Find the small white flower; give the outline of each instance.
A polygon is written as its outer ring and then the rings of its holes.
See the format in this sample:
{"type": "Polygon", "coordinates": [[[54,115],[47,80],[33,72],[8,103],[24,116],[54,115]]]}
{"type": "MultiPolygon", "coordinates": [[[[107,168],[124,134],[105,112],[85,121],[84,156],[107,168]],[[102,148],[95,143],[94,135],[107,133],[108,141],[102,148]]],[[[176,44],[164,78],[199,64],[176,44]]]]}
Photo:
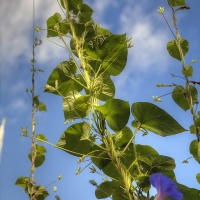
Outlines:
{"type": "Polygon", "coordinates": [[[164,14],[164,7],[160,7],[159,9],[156,10],[161,14],[164,14]]]}
{"type": "Polygon", "coordinates": [[[57,187],[54,186],[54,187],[53,191],[56,192],[57,191],[57,187]]]}

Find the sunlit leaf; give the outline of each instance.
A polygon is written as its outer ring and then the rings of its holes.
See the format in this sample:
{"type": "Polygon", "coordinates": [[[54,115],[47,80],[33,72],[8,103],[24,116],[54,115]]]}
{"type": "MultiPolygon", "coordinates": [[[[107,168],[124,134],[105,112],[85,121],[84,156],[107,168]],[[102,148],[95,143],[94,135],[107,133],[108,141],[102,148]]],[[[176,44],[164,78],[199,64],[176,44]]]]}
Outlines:
{"type": "MultiPolygon", "coordinates": [[[[175,40],[172,40],[168,42],[167,47],[168,53],[174,58],[179,60],[180,62],[181,60],[181,58],[180,53],[175,40]]],[[[189,44],[187,40],[183,38],[181,38],[180,43],[181,48],[183,55],[184,56],[185,56],[189,49],[189,44]]]]}
{"type": "Polygon", "coordinates": [[[63,100],[62,104],[64,113],[65,121],[67,124],[68,120],[73,120],[78,118],[82,118],[86,116],[86,110],[80,110],[75,107],[74,108],[74,104],[75,100],[79,98],[80,97],[81,97],[80,93],[76,92],[78,91],[72,91],[74,92],[69,92],[63,100]]]}
{"type": "Polygon", "coordinates": [[[61,148],[61,150],[66,151],[66,152],[75,156],[80,156],[88,154],[92,149],[92,146],[89,140],[90,132],[90,125],[84,122],[80,122],[70,126],[66,129],[60,138],[57,144],[55,145],[59,148],[61,148]]]}
{"type": "Polygon", "coordinates": [[[26,188],[29,181],[30,181],[29,177],[23,177],[21,176],[16,180],[15,185],[25,188],[26,188]]]}
{"type": "Polygon", "coordinates": [[[189,146],[190,152],[196,161],[200,164],[200,155],[199,157],[200,153],[200,146],[197,140],[193,140],[190,144],[190,148],[189,146]]]}
{"type": "Polygon", "coordinates": [[[112,195],[117,188],[119,187],[119,183],[117,182],[111,181],[113,182],[108,181],[106,182],[104,182],[99,185],[96,189],[95,191],[95,195],[97,199],[103,199],[108,197],[112,195]]]}
{"type": "Polygon", "coordinates": [[[54,37],[59,36],[59,35],[56,29],[55,28],[56,25],[61,35],[66,35],[68,32],[69,27],[68,26],[66,22],[61,20],[63,19],[62,18],[60,14],[59,13],[55,13],[53,16],[49,17],[46,23],[47,23],[47,37],[54,37]]]}
{"type": "Polygon", "coordinates": [[[91,158],[92,162],[100,169],[103,169],[111,160],[107,152],[99,147],[100,146],[95,145],[93,148],[93,152],[91,158]]]}
{"type": "Polygon", "coordinates": [[[129,142],[133,135],[132,132],[129,127],[125,126],[127,127],[124,127],[121,131],[117,132],[116,131],[115,138],[115,146],[118,147],[122,147],[127,146],[125,145],[129,142]]]}
{"type": "Polygon", "coordinates": [[[75,76],[76,70],[76,66],[74,62],[69,61],[66,61],[62,62],[53,70],[48,79],[46,84],[50,86],[55,89],[51,89],[45,88],[45,92],[47,92],[63,96],[64,97],[70,92],[74,90],[79,91],[81,91],[83,88],[85,84],[85,83],[82,76],[80,74],[76,75],[75,76]]]}
{"type": "Polygon", "coordinates": [[[102,101],[106,101],[114,97],[115,93],[115,86],[109,75],[105,74],[104,75],[102,78],[103,79],[98,80],[100,81],[99,86],[99,90],[97,92],[97,98],[102,101]]]}
{"type": "Polygon", "coordinates": [[[47,141],[47,139],[45,135],[41,134],[36,134],[36,140],[39,140],[37,141],[41,142],[47,141]],[[41,140],[42,140],[43,141],[41,141],[41,140]]]}
{"type": "Polygon", "coordinates": [[[196,176],[197,181],[200,185],[200,174],[199,172],[196,176]]]}
{"type": "Polygon", "coordinates": [[[198,190],[194,188],[190,188],[181,184],[177,184],[179,190],[183,195],[183,199],[181,200],[199,200],[200,198],[200,190],[198,190]]]}
{"type": "Polygon", "coordinates": [[[90,97],[89,95],[84,95],[86,96],[81,96],[76,99],[75,100],[73,104],[75,110],[76,109],[80,111],[87,111],[89,106],[88,99],[89,101],[90,97]]]}
{"type": "Polygon", "coordinates": [[[186,66],[184,70],[182,70],[183,75],[187,77],[192,77],[193,73],[193,67],[189,65],[187,66],[186,66]]]}
{"type": "MultiPolygon", "coordinates": [[[[44,156],[46,152],[46,148],[45,147],[40,145],[36,145],[36,152],[35,163],[35,167],[38,167],[42,165],[45,160],[45,156],[44,156]]],[[[31,151],[28,155],[28,156],[31,162],[32,160],[32,154],[31,151]]]]}
{"type": "MultiPolygon", "coordinates": [[[[39,167],[40,166],[44,163],[45,159],[45,156],[43,155],[39,155],[41,156],[36,156],[35,161],[35,167],[39,167]]],[[[31,162],[32,158],[32,154],[30,153],[29,152],[28,156],[31,162]]]]}
{"type": "MultiPolygon", "coordinates": [[[[185,111],[189,109],[190,107],[188,101],[186,97],[186,91],[184,87],[180,85],[175,87],[172,93],[172,97],[176,104],[180,107],[185,111]]],[[[191,85],[189,86],[193,102],[193,103],[197,102],[198,98],[198,92],[196,88],[193,86],[191,85]]]]}
{"type": "Polygon", "coordinates": [[[127,193],[125,193],[123,188],[122,187],[118,187],[115,191],[112,196],[112,200],[129,200],[128,195],[127,197],[127,193]]]}
{"type": "Polygon", "coordinates": [[[150,186],[149,175],[139,175],[138,177],[137,175],[136,181],[138,186],[142,188],[149,188],[150,190],[150,186]]]}
{"type": "Polygon", "coordinates": [[[196,118],[194,123],[196,127],[200,127],[200,117],[196,118]]]}
{"type": "Polygon", "coordinates": [[[174,7],[178,6],[182,6],[186,5],[185,0],[168,0],[169,4],[174,7]]]}
{"type": "Polygon", "coordinates": [[[159,135],[163,136],[163,137],[172,135],[180,133],[186,131],[178,122],[165,111],[157,106],[153,104],[146,102],[138,102],[133,104],[131,109],[132,113],[135,118],[140,124],[141,127],[159,135]]]}
{"type": "Polygon", "coordinates": [[[47,191],[44,187],[45,186],[34,186],[34,193],[36,197],[36,200],[44,200],[48,195],[49,197],[49,193],[47,191]]]}
{"type": "Polygon", "coordinates": [[[115,131],[119,131],[123,129],[126,125],[128,121],[130,113],[130,107],[128,102],[118,99],[109,99],[104,105],[100,106],[95,106],[95,107],[98,111],[102,113],[110,128],[115,131]]]}
{"type": "Polygon", "coordinates": [[[78,16],[79,22],[81,23],[85,23],[91,20],[91,18],[93,11],[87,4],[82,4],[80,12],[78,16]]]}
{"type": "Polygon", "coordinates": [[[189,128],[190,130],[191,135],[192,134],[196,134],[196,129],[195,125],[191,125],[189,128]]]}
{"type": "Polygon", "coordinates": [[[47,111],[46,106],[43,102],[38,102],[40,103],[36,106],[39,111],[47,111]]]}
{"type": "Polygon", "coordinates": [[[86,51],[87,55],[91,57],[95,60],[101,61],[100,62],[102,68],[103,66],[104,71],[110,75],[116,76],[120,74],[123,70],[125,67],[127,61],[127,57],[128,51],[127,53],[126,35],[112,35],[112,34],[108,32],[107,34],[99,35],[95,36],[88,44],[86,48],[86,51]]]}
{"type": "MultiPolygon", "coordinates": [[[[67,0],[67,2],[69,11],[70,11],[74,14],[76,15],[79,11],[81,7],[82,3],[83,5],[83,0],[67,0]]],[[[64,1],[65,3],[66,0],[60,0],[61,4],[64,9],[66,9],[64,1]]]]}

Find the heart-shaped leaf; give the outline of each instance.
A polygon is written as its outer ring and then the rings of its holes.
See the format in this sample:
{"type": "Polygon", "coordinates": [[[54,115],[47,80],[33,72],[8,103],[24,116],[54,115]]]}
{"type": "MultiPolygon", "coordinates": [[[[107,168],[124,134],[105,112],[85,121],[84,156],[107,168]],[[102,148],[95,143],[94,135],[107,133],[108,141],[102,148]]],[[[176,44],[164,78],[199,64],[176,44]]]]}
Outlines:
{"type": "Polygon", "coordinates": [[[168,0],[168,3],[173,7],[179,6],[183,6],[186,5],[185,0],[168,0]]]}
{"type": "Polygon", "coordinates": [[[187,66],[186,66],[184,70],[182,70],[183,75],[187,77],[192,77],[193,73],[193,67],[189,65],[187,66]]]}
{"type": "MultiPolygon", "coordinates": [[[[174,58],[179,60],[180,62],[181,60],[180,52],[179,50],[175,40],[172,40],[168,42],[167,47],[168,53],[174,58]]],[[[181,38],[180,43],[181,48],[183,55],[184,56],[185,56],[189,49],[189,44],[187,40],[183,38],[181,38]]]]}
{"type": "Polygon", "coordinates": [[[95,107],[98,111],[102,113],[110,128],[115,131],[119,131],[123,129],[126,125],[128,121],[130,114],[130,107],[128,102],[118,99],[109,99],[104,105],[100,106],[95,106],[95,107]]]}
{"type": "Polygon", "coordinates": [[[193,140],[190,144],[190,152],[193,156],[196,161],[200,164],[200,144],[197,140],[193,140]]]}
{"type": "Polygon", "coordinates": [[[63,150],[75,156],[80,156],[84,154],[88,154],[92,149],[89,139],[90,133],[90,125],[84,122],[80,122],[82,123],[77,123],[67,128],[62,135],[59,140],[56,146],[57,146],[63,150]]]}
{"type": "MultiPolygon", "coordinates": [[[[188,102],[186,98],[186,91],[184,87],[182,86],[179,86],[175,87],[172,93],[172,97],[176,104],[180,107],[185,111],[189,109],[190,107],[188,102]]],[[[196,88],[194,86],[190,85],[190,90],[193,102],[194,104],[198,99],[198,92],[196,88]]]]}
{"type": "Polygon", "coordinates": [[[159,135],[163,136],[168,136],[180,133],[186,131],[176,120],[165,111],[157,106],[153,104],[146,102],[138,102],[134,104],[133,104],[131,109],[132,113],[135,118],[140,124],[141,127],[159,135]]]}

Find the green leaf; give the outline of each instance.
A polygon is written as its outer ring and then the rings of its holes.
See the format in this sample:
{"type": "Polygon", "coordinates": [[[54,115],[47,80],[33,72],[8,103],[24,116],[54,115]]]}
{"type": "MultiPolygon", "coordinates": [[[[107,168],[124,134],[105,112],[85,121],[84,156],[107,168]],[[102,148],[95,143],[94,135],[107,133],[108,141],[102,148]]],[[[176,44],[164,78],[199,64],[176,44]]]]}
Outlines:
{"type": "Polygon", "coordinates": [[[36,200],[44,200],[48,195],[49,197],[49,194],[46,189],[42,186],[34,186],[34,191],[36,198],[36,200]]]}
{"type": "Polygon", "coordinates": [[[92,162],[100,169],[102,169],[110,162],[111,162],[110,158],[107,152],[98,146],[96,144],[95,146],[94,144],[93,151],[91,158],[92,162]]]}
{"type": "Polygon", "coordinates": [[[115,131],[119,131],[123,129],[126,125],[128,121],[130,114],[130,107],[128,102],[118,99],[109,99],[104,105],[100,106],[95,106],[95,107],[98,111],[102,113],[110,128],[115,131]]]}
{"type": "MultiPolygon", "coordinates": [[[[45,156],[43,155],[39,155],[41,156],[36,156],[35,161],[35,167],[38,167],[42,165],[45,160],[45,156]]],[[[28,155],[28,156],[30,160],[31,162],[32,160],[32,156],[30,152],[28,155]]]]}
{"type": "Polygon", "coordinates": [[[21,176],[16,180],[15,185],[19,186],[23,188],[26,188],[28,183],[29,181],[30,183],[30,181],[29,177],[23,177],[21,176]]]}
{"type": "Polygon", "coordinates": [[[115,166],[112,161],[108,163],[102,170],[104,173],[105,174],[110,177],[111,177],[116,180],[121,180],[121,174],[120,176],[119,172],[115,166]]]}
{"type": "Polygon", "coordinates": [[[99,79],[99,84],[98,82],[99,90],[97,92],[97,98],[102,101],[106,101],[114,97],[115,93],[115,86],[113,82],[108,74],[104,73],[103,77],[99,79]]]}
{"type": "Polygon", "coordinates": [[[44,146],[36,145],[36,149],[37,153],[36,155],[38,156],[43,155],[46,153],[46,148],[44,146]]]}
{"type": "Polygon", "coordinates": [[[123,147],[125,147],[128,143],[132,137],[133,136],[132,132],[129,127],[125,126],[127,127],[124,127],[121,131],[117,132],[116,131],[115,138],[115,144],[116,148],[123,147]]]}
{"type": "Polygon", "coordinates": [[[36,141],[37,139],[40,143],[41,142],[47,141],[47,139],[45,135],[41,134],[37,134],[36,137],[36,141]],[[43,141],[41,141],[41,140],[42,140],[43,141]]]}
{"type": "Polygon", "coordinates": [[[110,32],[107,32],[107,34],[100,34],[94,37],[88,44],[85,48],[86,50],[87,55],[91,57],[95,60],[101,61],[100,66],[101,67],[103,67],[104,71],[110,75],[116,76],[120,74],[123,70],[125,67],[127,60],[127,53],[128,55],[126,40],[126,35],[110,35],[110,32]]]}
{"type": "Polygon", "coordinates": [[[40,101],[39,103],[39,96],[37,95],[38,96],[34,96],[33,99],[34,104],[39,105],[40,101]]]}
{"type": "Polygon", "coordinates": [[[150,184],[149,177],[150,179],[149,175],[139,175],[138,177],[137,175],[136,181],[138,186],[142,188],[146,188],[150,189],[150,184]]]}
{"type": "Polygon", "coordinates": [[[129,199],[125,192],[124,193],[124,189],[122,187],[118,187],[115,191],[112,196],[112,200],[129,200],[129,199]]]}
{"type": "Polygon", "coordinates": [[[171,171],[175,169],[176,165],[174,159],[173,159],[170,157],[160,155],[158,156],[157,156],[152,159],[152,163],[150,172],[151,174],[159,172],[162,172],[164,170],[171,171]]]}
{"type": "Polygon", "coordinates": [[[199,172],[196,176],[197,181],[200,185],[200,174],[199,172]]]}
{"type": "MultiPolygon", "coordinates": [[[[168,53],[174,58],[179,60],[180,62],[181,60],[181,58],[180,53],[175,40],[172,40],[168,42],[167,47],[168,53]]],[[[183,38],[181,38],[180,41],[180,45],[182,50],[183,56],[185,56],[189,49],[189,44],[187,40],[183,38]]]]}
{"type": "Polygon", "coordinates": [[[191,125],[189,128],[190,130],[191,135],[192,134],[196,134],[196,129],[195,125],[191,125]]]}
{"type": "Polygon", "coordinates": [[[62,18],[60,14],[59,13],[55,13],[54,15],[49,18],[48,19],[46,23],[47,23],[47,37],[54,37],[59,36],[59,35],[56,29],[55,30],[55,26],[57,26],[61,35],[66,35],[68,32],[69,27],[64,20],[63,22],[62,19],[62,18]]]}
{"type": "Polygon", "coordinates": [[[93,10],[86,4],[82,4],[80,12],[78,16],[79,22],[80,23],[85,23],[91,20],[91,17],[93,13],[93,10]]]}
{"type": "Polygon", "coordinates": [[[178,122],[165,111],[157,106],[153,104],[146,102],[138,102],[133,104],[131,109],[132,113],[132,114],[135,118],[140,124],[141,127],[159,135],[164,137],[180,133],[186,131],[178,122]]]}
{"type": "Polygon", "coordinates": [[[120,74],[122,72],[126,65],[127,59],[127,53],[128,55],[126,40],[126,35],[111,35],[109,38],[108,43],[105,44],[102,50],[103,55],[102,56],[103,61],[102,65],[106,72],[111,75],[116,76],[120,74]]]}
{"type": "MultiPolygon", "coordinates": [[[[82,3],[83,5],[83,0],[67,0],[67,3],[68,3],[68,7],[69,11],[76,15],[79,11],[81,7],[82,3]]],[[[64,9],[66,9],[64,2],[66,1],[66,0],[60,0],[61,4],[64,9]]]]}
{"type": "Polygon", "coordinates": [[[196,118],[194,123],[196,127],[200,127],[200,117],[196,118]]]}
{"type": "Polygon", "coordinates": [[[194,189],[195,188],[190,188],[181,184],[177,184],[179,190],[183,195],[183,199],[181,200],[199,200],[200,198],[200,190],[194,189]]]}
{"type": "Polygon", "coordinates": [[[112,195],[115,190],[119,187],[119,183],[117,182],[111,181],[113,182],[106,181],[108,182],[104,182],[102,183],[97,187],[95,191],[95,195],[97,199],[101,199],[106,198],[112,195]]]}
{"type": "Polygon", "coordinates": [[[80,97],[81,97],[80,93],[76,92],[78,91],[72,91],[74,92],[69,92],[63,100],[62,104],[64,113],[65,121],[66,124],[69,120],[73,120],[78,118],[82,118],[86,116],[86,111],[81,111],[74,107],[74,102],[80,97]]]}
{"type": "Polygon", "coordinates": [[[40,111],[47,111],[46,106],[43,102],[39,102],[39,104],[35,107],[40,111]]]}
{"type": "MultiPolygon", "coordinates": [[[[125,151],[123,155],[122,153],[121,160],[121,161],[126,168],[129,172],[133,178],[137,177],[139,173],[136,163],[135,150],[132,142],[125,151]]],[[[121,148],[121,152],[125,149],[121,148]]]]}
{"type": "Polygon", "coordinates": [[[73,104],[74,108],[80,111],[87,111],[89,107],[88,101],[90,98],[90,96],[88,95],[84,95],[86,96],[81,96],[76,99],[75,100],[73,104]]]}
{"type": "MultiPolygon", "coordinates": [[[[189,109],[190,107],[188,102],[186,98],[186,91],[184,87],[180,85],[176,87],[175,87],[172,93],[172,97],[176,104],[180,107],[185,111],[189,109]]],[[[198,92],[196,88],[193,86],[191,85],[189,86],[193,102],[193,104],[197,102],[198,100],[198,92]]]]}
{"type": "Polygon", "coordinates": [[[174,159],[171,158],[166,156],[158,155],[154,155],[148,154],[150,155],[140,155],[138,158],[139,161],[141,161],[141,164],[143,168],[144,173],[148,173],[150,175],[154,173],[162,173],[167,175],[171,175],[173,176],[175,175],[170,172],[173,171],[176,165],[174,159]]]}
{"type": "MultiPolygon", "coordinates": [[[[44,155],[46,152],[46,148],[44,146],[36,145],[36,154],[35,163],[35,167],[38,167],[42,165],[45,160],[45,156],[44,155]]],[[[28,156],[31,162],[32,160],[32,154],[31,151],[28,155],[28,156]]]]}
{"type": "Polygon", "coordinates": [[[45,88],[45,92],[47,92],[59,95],[64,97],[70,92],[74,90],[79,91],[81,91],[83,88],[85,84],[85,83],[82,76],[80,74],[76,75],[75,76],[76,70],[76,66],[74,62],[69,61],[66,61],[62,62],[53,70],[48,79],[46,84],[50,86],[45,88]]]}
{"type": "Polygon", "coordinates": [[[62,135],[59,140],[56,146],[59,146],[57,147],[62,149],[60,150],[66,151],[66,152],[75,156],[79,156],[86,155],[90,152],[91,152],[92,148],[91,144],[89,140],[90,132],[90,125],[84,122],[79,122],[81,123],[77,123],[67,128],[62,135]]]}
{"type": "Polygon", "coordinates": [[[168,0],[169,4],[173,7],[179,6],[183,6],[186,5],[185,0],[168,0]]]}
{"type": "Polygon", "coordinates": [[[155,149],[148,145],[143,145],[137,144],[136,147],[137,152],[138,156],[143,155],[153,155],[158,156],[159,155],[157,151],[155,149]]]}
{"type": "Polygon", "coordinates": [[[193,140],[190,144],[190,148],[189,146],[190,152],[196,161],[200,164],[200,144],[197,140],[193,140]]]}
{"type": "Polygon", "coordinates": [[[187,66],[186,66],[184,70],[182,70],[183,75],[187,77],[192,77],[193,73],[193,67],[189,65],[187,66]]]}

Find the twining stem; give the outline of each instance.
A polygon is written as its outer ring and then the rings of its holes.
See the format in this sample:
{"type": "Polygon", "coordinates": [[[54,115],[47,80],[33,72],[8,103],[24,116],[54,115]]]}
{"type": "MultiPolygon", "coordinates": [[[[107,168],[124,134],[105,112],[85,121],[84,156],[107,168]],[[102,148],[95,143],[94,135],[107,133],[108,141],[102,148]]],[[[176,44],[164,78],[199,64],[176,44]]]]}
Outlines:
{"type": "Polygon", "coordinates": [[[83,67],[84,71],[84,78],[86,81],[88,88],[90,85],[90,79],[88,71],[86,70],[87,68],[87,64],[83,55],[83,46],[84,42],[83,37],[81,42],[80,40],[77,36],[75,30],[72,20],[70,18],[69,8],[67,0],[63,0],[64,6],[66,10],[66,14],[70,28],[72,32],[73,39],[75,44],[75,49],[77,53],[82,67],[83,67]]]}
{"type": "MultiPolygon", "coordinates": [[[[174,10],[171,6],[172,10],[172,13],[174,26],[176,30],[176,39],[177,37],[176,43],[179,50],[180,55],[181,59],[182,66],[182,70],[185,70],[185,61],[181,46],[181,39],[176,23],[177,19],[176,21],[175,12],[174,10]]],[[[193,101],[190,88],[190,84],[189,84],[190,82],[188,78],[188,77],[185,76],[186,84],[186,97],[189,104],[191,113],[193,117],[193,121],[195,124],[196,114],[194,107],[193,102],[193,101]]],[[[200,141],[198,129],[198,127],[195,127],[196,131],[196,134],[198,142],[200,141]]]]}
{"type": "Polygon", "coordinates": [[[108,152],[109,155],[114,165],[118,171],[121,176],[122,179],[126,190],[126,194],[129,200],[136,199],[137,199],[135,195],[130,193],[132,185],[132,179],[131,175],[124,165],[121,161],[119,152],[117,152],[111,135],[106,129],[106,133],[107,137],[104,137],[104,143],[108,146],[106,146],[109,151],[108,152]]]}
{"type": "MultiPolygon", "coordinates": [[[[37,42],[36,38],[33,44],[32,51],[33,57],[32,62],[32,66],[31,70],[32,74],[32,87],[31,91],[32,103],[32,109],[31,120],[32,124],[31,137],[31,141],[32,145],[31,150],[32,159],[31,174],[31,179],[33,183],[34,181],[35,164],[36,154],[35,137],[35,124],[36,126],[35,117],[35,112],[34,103],[34,99],[35,93],[34,95],[35,87],[34,78],[36,70],[35,67],[35,46],[37,42]]],[[[31,191],[31,193],[32,194],[34,190],[34,184],[32,184],[31,191]]],[[[29,195],[31,200],[35,198],[31,196],[33,195],[29,195]]]]}

